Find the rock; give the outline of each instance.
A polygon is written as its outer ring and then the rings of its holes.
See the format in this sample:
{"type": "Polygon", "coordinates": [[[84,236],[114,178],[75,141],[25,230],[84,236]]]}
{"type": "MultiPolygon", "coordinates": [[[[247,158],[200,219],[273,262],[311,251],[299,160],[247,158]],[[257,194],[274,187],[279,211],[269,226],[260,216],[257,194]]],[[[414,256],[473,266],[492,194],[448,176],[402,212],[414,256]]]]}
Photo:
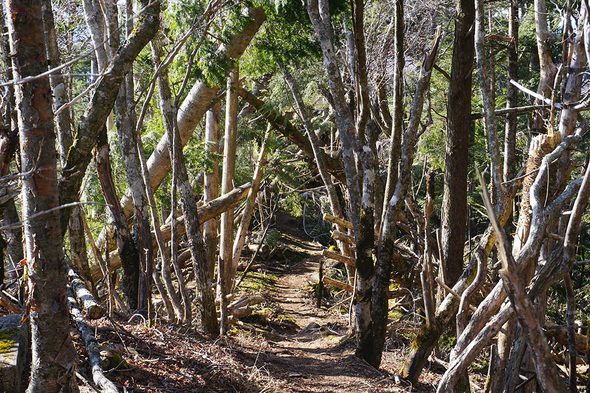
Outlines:
{"type": "Polygon", "coordinates": [[[27,329],[25,325],[21,325],[21,316],[17,314],[13,314],[4,317],[0,317],[0,391],[8,393],[18,393],[23,392],[26,387],[26,383],[24,380],[25,365],[27,357],[28,339],[27,329]]]}
{"type": "Polygon", "coordinates": [[[312,321],[304,328],[299,332],[299,336],[300,335],[311,333],[314,333],[320,331],[322,328],[322,326],[317,323],[318,322],[312,321]]]}

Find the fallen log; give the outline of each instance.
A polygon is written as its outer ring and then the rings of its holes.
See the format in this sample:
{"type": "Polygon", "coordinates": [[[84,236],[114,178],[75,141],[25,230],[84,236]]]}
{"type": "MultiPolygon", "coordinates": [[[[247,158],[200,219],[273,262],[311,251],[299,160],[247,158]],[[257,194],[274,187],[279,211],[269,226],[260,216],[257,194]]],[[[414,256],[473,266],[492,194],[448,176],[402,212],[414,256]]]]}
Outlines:
{"type": "Polygon", "coordinates": [[[68,286],[68,309],[74,321],[86,348],[91,369],[93,381],[101,390],[104,393],[118,393],[119,391],[117,387],[105,376],[101,366],[100,349],[95,337],[93,330],[86,322],[73,294],[72,289],[68,286]]]}
{"type": "MultiPolygon", "coordinates": [[[[349,293],[352,293],[354,289],[353,286],[347,283],[324,276],[321,281],[326,285],[329,285],[336,288],[343,290],[349,293]]],[[[408,294],[408,291],[403,289],[397,289],[395,290],[388,291],[388,298],[390,299],[399,298],[404,296],[408,294]]]]}
{"type": "Polygon", "coordinates": [[[100,306],[92,294],[87,288],[84,282],[75,270],[69,261],[66,261],[66,273],[69,280],[72,291],[76,299],[81,306],[87,318],[91,320],[101,318],[104,314],[104,310],[102,306],[100,306]]]}
{"type": "Polygon", "coordinates": [[[322,253],[323,256],[330,259],[343,263],[353,268],[355,267],[355,261],[354,259],[337,253],[329,250],[324,250],[322,253]]]}
{"type": "Polygon", "coordinates": [[[263,296],[259,295],[246,295],[248,296],[243,296],[232,303],[228,307],[228,313],[230,316],[230,320],[234,322],[241,318],[243,318],[252,314],[254,310],[252,306],[262,303],[266,300],[263,296]]]}
{"type": "Polygon", "coordinates": [[[326,212],[323,216],[323,220],[338,225],[347,229],[353,229],[353,225],[351,222],[339,217],[337,217],[327,213],[326,212]]]}
{"type": "Polygon", "coordinates": [[[354,246],[355,244],[354,237],[341,231],[335,230],[331,233],[332,238],[337,241],[341,241],[346,243],[350,246],[354,246]]]}
{"type": "MultiPolygon", "coordinates": [[[[230,192],[219,197],[199,207],[198,210],[199,221],[201,225],[207,221],[213,219],[229,209],[234,207],[238,202],[245,198],[250,187],[250,182],[236,188],[230,192]]],[[[113,271],[121,266],[121,262],[118,249],[110,253],[109,260],[110,271],[113,271]]],[[[186,232],[184,224],[184,219],[182,216],[175,220],[175,229],[178,236],[183,236],[186,232]]],[[[164,242],[169,241],[171,236],[171,223],[167,223],[160,227],[164,242]]],[[[101,275],[100,267],[95,265],[91,269],[91,276],[93,280],[97,280],[101,275]]],[[[154,243],[153,247],[157,249],[157,244],[154,243]]]]}
{"type": "Polygon", "coordinates": [[[336,288],[343,290],[347,292],[352,293],[354,289],[353,286],[347,283],[336,280],[326,276],[324,276],[322,280],[322,281],[325,285],[329,285],[336,288]]]}
{"type": "Polygon", "coordinates": [[[228,309],[229,311],[247,306],[259,304],[264,302],[265,298],[261,295],[255,294],[256,295],[251,295],[243,296],[228,305],[228,309]]]}

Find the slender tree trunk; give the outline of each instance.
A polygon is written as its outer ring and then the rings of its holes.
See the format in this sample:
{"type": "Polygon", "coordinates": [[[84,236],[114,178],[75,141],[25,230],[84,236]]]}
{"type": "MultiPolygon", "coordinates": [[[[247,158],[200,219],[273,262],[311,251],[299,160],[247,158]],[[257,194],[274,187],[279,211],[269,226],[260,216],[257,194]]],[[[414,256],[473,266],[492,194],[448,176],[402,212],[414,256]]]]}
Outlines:
{"type": "MultiPolygon", "coordinates": [[[[66,85],[66,80],[60,71],[55,71],[50,77],[50,83],[54,97],[53,106],[54,111],[59,111],[56,117],[56,126],[61,166],[63,167],[67,160],[67,154],[73,142],[73,127],[69,108],[60,108],[69,101],[68,92],[66,85]]],[[[68,227],[69,231],[70,251],[71,259],[85,280],[94,288],[94,284],[91,280],[86,245],[83,228],[81,221],[81,214],[80,207],[76,207],[72,209],[72,213],[68,227]]],[[[54,22],[53,13],[50,2],[43,3],[43,14],[47,53],[50,67],[56,67],[61,64],[54,22]]]]}
{"type": "Polygon", "coordinates": [[[307,5],[307,11],[315,31],[318,36],[322,50],[324,66],[327,72],[328,82],[332,99],[332,105],[335,111],[335,119],[342,146],[342,159],[346,177],[347,193],[350,205],[350,217],[356,237],[359,232],[360,214],[361,180],[356,165],[355,154],[358,142],[355,138],[357,132],[354,119],[346,99],[345,91],[342,81],[341,72],[338,66],[333,41],[333,32],[329,7],[326,0],[310,0],[307,5]]]}
{"type": "Polygon", "coordinates": [[[98,65],[99,73],[106,69],[108,62],[108,57],[106,48],[105,33],[105,20],[98,1],[88,0],[84,0],[82,1],[85,19],[88,26],[98,65]]]}
{"type": "MultiPolygon", "coordinates": [[[[540,71],[540,78],[537,92],[546,98],[552,97],[553,84],[557,73],[557,68],[553,62],[550,41],[551,34],[548,24],[548,12],[545,0],[535,0],[533,8],[535,21],[535,29],[540,71]]],[[[542,132],[546,129],[544,120],[546,111],[540,110],[535,113],[533,128],[536,132],[542,132]]],[[[540,100],[536,100],[536,104],[541,104],[540,100]]]]}
{"type": "MultiPolygon", "coordinates": [[[[62,239],[60,228],[59,201],[57,182],[55,138],[50,86],[48,78],[42,78],[15,87],[20,137],[21,168],[23,172],[31,171],[31,175],[23,178],[22,195],[25,230],[28,278],[31,333],[32,365],[28,392],[56,392],[77,390],[75,383],[76,354],[69,332],[68,310],[66,300],[66,279],[64,273],[62,239]],[[42,212],[42,216],[33,216],[42,212]]],[[[40,3],[17,0],[6,1],[14,77],[19,79],[40,74],[47,70],[47,61],[43,28],[42,8],[40,3]]]]}
{"type": "MultiPolygon", "coordinates": [[[[22,232],[19,228],[15,230],[4,230],[0,239],[0,270],[0,286],[4,279],[6,270],[11,271],[10,277],[16,277],[17,273],[16,269],[23,257],[22,242],[22,232]]],[[[0,116],[0,176],[4,176],[8,174],[10,162],[12,161],[18,144],[18,134],[12,132],[0,116]]],[[[20,222],[14,200],[14,196],[0,205],[0,226],[7,226],[20,222]]],[[[3,186],[9,188],[9,183],[3,186]]]]}
{"type": "MultiPolygon", "coordinates": [[[[116,123],[126,176],[133,199],[136,240],[139,259],[139,266],[137,310],[147,317],[151,307],[151,283],[153,256],[152,240],[149,219],[148,205],[149,203],[143,183],[140,160],[138,156],[137,143],[138,136],[135,127],[133,72],[132,67],[125,77],[124,82],[121,86],[115,103],[116,123]]],[[[127,24],[128,34],[131,34],[132,25],[127,24]]],[[[131,20],[131,15],[127,9],[127,20],[131,20]]],[[[109,20],[109,24],[114,23],[109,20]]]]}
{"type": "MultiPolygon", "coordinates": [[[[515,321],[512,321],[504,326],[504,333],[498,334],[497,355],[492,361],[495,363],[489,368],[494,370],[493,374],[489,375],[491,384],[490,391],[493,393],[499,393],[503,390],[505,383],[506,368],[509,356],[510,349],[514,337],[515,321]]],[[[503,174],[505,181],[511,180],[515,174],[516,148],[517,114],[508,114],[505,126],[503,174]]],[[[518,81],[518,30],[519,26],[518,9],[518,0],[511,0],[509,6],[509,15],[508,26],[509,34],[512,40],[508,48],[508,79],[518,81]]],[[[513,108],[518,106],[518,90],[512,83],[508,82],[507,87],[507,99],[506,108],[513,108]]]]}
{"type": "Polygon", "coordinates": [[[95,157],[97,169],[97,173],[103,195],[114,224],[115,228],[117,248],[121,257],[121,262],[123,269],[123,291],[127,298],[128,304],[131,310],[136,310],[138,307],[137,301],[138,297],[139,269],[139,258],[138,251],[127,226],[116,192],[110,162],[108,141],[106,127],[103,127],[103,132],[99,135],[99,139],[95,157]]]}
{"type": "MultiPolygon", "coordinates": [[[[7,92],[4,103],[5,111],[2,115],[0,130],[0,177],[9,174],[10,164],[18,147],[19,137],[16,118],[14,87],[11,85],[6,88],[7,92]]],[[[17,267],[23,258],[22,235],[22,231],[19,227],[18,229],[2,231],[2,237],[0,240],[2,247],[2,261],[0,264],[0,283],[1,285],[7,268],[11,273],[8,277],[18,277],[17,267]]],[[[0,53],[2,57],[4,75],[7,80],[13,79],[11,65],[10,48],[7,36],[6,19],[4,11],[4,4],[0,4],[0,27],[2,34],[0,37],[0,53]]],[[[12,198],[0,205],[0,226],[6,226],[20,222],[14,199],[12,198]]]]}
{"type": "MultiPolygon", "coordinates": [[[[167,134],[172,141],[175,137],[174,130],[177,111],[172,99],[172,94],[170,89],[167,70],[162,70],[158,77],[158,85],[160,98],[159,105],[163,116],[167,134]]],[[[178,251],[177,233],[174,225],[172,225],[170,239],[170,260],[175,272],[183,305],[183,315],[182,320],[190,326],[192,317],[191,303],[189,294],[185,284],[185,280],[178,262],[178,251]]],[[[171,185],[171,201],[172,217],[171,222],[175,222],[175,218],[177,206],[177,190],[179,171],[179,159],[183,157],[173,147],[170,152],[171,156],[171,162],[173,162],[171,185]]],[[[161,49],[159,41],[154,41],[152,46],[153,50],[153,57],[156,67],[160,65],[160,61],[161,49]]],[[[147,183],[145,187],[151,187],[147,183]]]]}
{"type": "MultiPolygon", "coordinates": [[[[518,42],[519,38],[518,33],[519,28],[518,5],[518,0],[510,0],[509,10],[508,27],[511,42],[508,48],[508,79],[518,81],[518,42]]],[[[503,166],[504,178],[507,181],[514,177],[515,167],[516,135],[518,122],[517,121],[517,113],[508,114],[505,128],[504,151],[504,162],[503,166]]],[[[518,93],[517,89],[512,83],[508,82],[506,96],[507,99],[506,108],[514,108],[518,106],[518,93]]]]}
{"type": "MultiPolygon", "coordinates": [[[[219,125],[219,113],[220,109],[217,103],[206,114],[205,138],[207,143],[206,148],[206,153],[211,163],[211,170],[204,173],[204,202],[207,203],[220,196],[220,175],[219,154],[221,153],[219,125]]],[[[207,254],[207,260],[209,264],[210,273],[213,274],[215,269],[215,262],[217,259],[217,250],[219,238],[218,232],[219,226],[219,219],[215,218],[204,223],[204,238],[207,254]]]]}
{"type": "MultiPolygon", "coordinates": [[[[177,257],[176,232],[173,224],[171,230],[171,244],[170,251],[165,247],[164,240],[159,233],[161,231],[159,227],[155,230],[156,234],[156,238],[162,259],[162,265],[161,269],[165,287],[170,296],[170,300],[175,312],[177,320],[190,323],[191,312],[190,305],[190,300],[181,269],[178,265],[177,257]],[[183,307],[181,304],[173,285],[169,266],[169,262],[174,268],[177,278],[180,294],[182,299],[183,307]]],[[[168,75],[167,70],[162,70],[158,76],[158,80],[160,99],[159,104],[167,131],[171,133],[173,126],[173,117],[176,113],[173,106],[168,80],[168,75]]],[[[140,157],[142,161],[144,177],[144,186],[149,197],[152,210],[156,211],[155,201],[153,201],[153,192],[150,186],[149,174],[146,161],[142,153],[144,148],[141,148],[140,157]]],[[[152,58],[154,62],[155,70],[161,65],[161,39],[158,35],[152,42],[152,58]]],[[[171,202],[173,215],[172,216],[172,223],[175,220],[174,213],[176,209],[176,175],[174,169],[173,170],[171,202]]],[[[152,220],[155,226],[160,224],[156,214],[152,213],[152,220]]],[[[141,138],[137,138],[138,144],[142,145],[141,138]]]]}
{"type": "MultiPolygon", "coordinates": [[[[184,160],[181,141],[181,136],[178,128],[176,108],[172,106],[170,87],[161,77],[159,86],[162,97],[161,101],[166,109],[165,114],[167,121],[167,139],[173,142],[168,146],[170,160],[173,164],[174,174],[178,179],[178,190],[185,224],[188,246],[191,254],[196,284],[196,295],[194,304],[197,310],[197,322],[201,330],[210,335],[215,335],[219,334],[213,286],[210,278],[212,274],[208,271],[209,267],[206,257],[205,247],[199,221],[199,215],[197,209],[197,200],[190,182],[184,160]]],[[[188,324],[192,320],[190,312],[190,305],[185,298],[185,317],[188,324]]]]}
{"type": "MultiPolygon", "coordinates": [[[[235,173],[237,130],[237,119],[238,99],[237,90],[239,86],[239,73],[237,65],[228,78],[226,104],[224,145],[221,187],[221,193],[225,194],[233,189],[233,185],[235,173]]],[[[221,218],[220,237],[220,258],[222,259],[224,280],[225,279],[224,294],[230,294],[233,287],[235,276],[236,267],[233,266],[232,255],[232,249],[234,234],[233,221],[234,223],[234,211],[231,209],[222,214],[221,218]]]]}
{"type": "MultiPolygon", "coordinates": [[[[139,53],[153,37],[157,31],[159,21],[160,1],[141,0],[142,8],[141,16],[136,18],[137,22],[132,35],[120,49],[102,74],[79,123],[75,142],[68,154],[67,162],[63,169],[59,184],[60,192],[60,203],[65,204],[71,202],[77,198],[85,172],[92,156],[91,151],[96,146],[97,138],[113,107],[125,74],[131,69],[133,62],[139,53]]],[[[66,231],[71,208],[63,208],[62,213],[62,234],[66,231]]]]}
{"type": "Polygon", "coordinates": [[[203,239],[199,223],[199,218],[197,210],[197,199],[189,180],[184,161],[180,139],[176,126],[174,130],[176,134],[174,140],[178,163],[179,194],[186,227],[188,246],[191,253],[196,284],[196,296],[195,303],[197,310],[197,320],[202,330],[206,333],[214,336],[218,334],[218,323],[216,313],[215,300],[212,282],[210,280],[211,275],[208,271],[208,266],[203,239]]]}
{"type": "Polygon", "coordinates": [[[447,136],[446,147],[444,192],[442,206],[442,259],[444,263],[443,277],[446,284],[452,287],[463,271],[463,259],[467,212],[467,187],[468,153],[470,134],[472,124],[470,119],[471,109],[472,74],[474,58],[474,40],[473,27],[475,20],[475,5],[473,0],[456,0],[456,9],[455,30],[451,71],[451,78],[449,86],[447,114],[447,136]]]}
{"type": "Polygon", "coordinates": [[[252,188],[250,189],[238,228],[232,250],[232,264],[237,267],[245,242],[246,238],[254,212],[257,197],[264,173],[264,168],[267,163],[266,158],[268,150],[267,141],[272,127],[269,125],[263,137],[262,146],[261,144],[252,180],[252,188]]]}
{"type": "MultiPolygon", "coordinates": [[[[330,204],[331,212],[334,216],[343,218],[345,215],[340,203],[336,188],[328,171],[325,156],[321,148],[320,141],[312,127],[309,115],[294,79],[285,66],[282,66],[285,78],[294,98],[297,109],[302,120],[311,146],[319,174],[326,188],[328,195],[330,204]]],[[[350,247],[346,242],[338,242],[338,246],[344,256],[354,256],[350,247]]],[[[348,276],[350,282],[354,281],[355,270],[346,265],[348,276]]],[[[338,230],[343,233],[347,233],[347,229],[341,226],[337,226],[338,230]]]]}
{"type": "Polygon", "coordinates": [[[371,356],[366,360],[377,367],[380,363],[385,341],[388,316],[388,298],[387,293],[389,286],[391,272],[394,267],[392,261],[395,254],[394,243],[396,239],[397,221],[398,216],[402,209],[406,199],[406,195],[411,192],[411,184],[412,168],[418,140],[419,130],[425,99],[429,88],[432,71],[439,51],[441,34],[439,29],[436,35],[430,51],[423,61],[419,80],[416,86],[412,107],[407,128],[404,133],[401,154],[399,175],[394,192],[388,203],[379,235],[377,250],[377,261],[372,282],[372,306],[371,313],[373,325],[371,326],[373,339],[370,345],[364,350],[371,356]]]}
{"type": "MultiPolygon", "coordinates": [[[[401,138],[403,131],[403,126],[404,106],[403,99],[404,93],[403,84],[403,71],[405,62],[404,55],[404,7],[403,0],[396,0],[395,4],[394,35],[395,60],[394,64],[393,99],[393,116],[388,165],[387,170],[387,179],[384,193],[382,215],[383,216],[387,208],[387,205],[393,193],[398,178],[401,143],[401,138]]],[[[380,221],[383,221],[381,216],[380,221]]]]}

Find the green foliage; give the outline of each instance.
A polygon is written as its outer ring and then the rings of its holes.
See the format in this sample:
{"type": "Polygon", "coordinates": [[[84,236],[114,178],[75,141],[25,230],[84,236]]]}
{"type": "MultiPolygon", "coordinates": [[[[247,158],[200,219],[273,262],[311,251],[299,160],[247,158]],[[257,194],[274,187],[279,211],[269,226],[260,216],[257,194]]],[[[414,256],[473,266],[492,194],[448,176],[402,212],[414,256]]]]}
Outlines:
{"type": "Polygon", "coordinates": [[[242,71],[252,77],[259,77],[277,71],[278,64],[306,63],[310,61],[319,59],[320,53],[319,46],[314,36],[304,4],[298,1],[281,2],[273,7],[265,7],[267,20],[251,45],[242,58],[242,71]]]}
{"type": "Polygon", "coordinates": [[[280,231],[275,228],[269,228],[269,229],[264,240],[264,244],[268,246],[270,250],[271,250],[275,249],[278,245],[281,239],[281,235],[280,231]]]}
{"type": "Polygon", "coordinates": [[[283,198],[281,199],[279,207],[288,214],[299,219],[302,215],[303,211],[303,205],[304,201],[303,200],[299,193],[294,192],[288,194],[283,198]]]}

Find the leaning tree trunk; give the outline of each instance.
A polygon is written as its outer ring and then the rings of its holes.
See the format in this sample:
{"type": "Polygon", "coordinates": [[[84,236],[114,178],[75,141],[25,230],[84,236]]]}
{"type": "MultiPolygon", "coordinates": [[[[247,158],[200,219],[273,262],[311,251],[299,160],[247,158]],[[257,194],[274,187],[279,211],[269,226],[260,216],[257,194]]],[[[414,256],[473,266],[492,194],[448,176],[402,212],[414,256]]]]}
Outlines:
{"type": "MultiPolygon", "coordinates": [[[[116,242],[118,251],[121,258],[121,264],[123,268],[123,291],[127,298],[128,304],[131,310],[137,309],[138,290],[139,274],[139,257],[137,248],[129,230],[121,209],[117,196],[111,168],[106,127],[103,127],[103,132],[99,135],[95,158],[97,173],[102,193],[116,230],[116,242]]],[[[81,220],[85,219],[81,216],[81,220]]]]}
{"type": "Polygon", "coordinates": [[[264,169],[267,163],[266,156],[267,156],[268,146],[267,141],[269,137],[271,126],[269,125],[263,137],[262,143],[256,163],[252,181],[252,187],[248,194],[236,235],[232,249],[232,263],[236,266],[238,265],[253,215],[256,204],[256,200],[260,187],[264,173],[264,169]]]}
{"type": "MultiPolygon", "coordinates": [[[[508,29],[511,41],[508,47],[508,79],[518,81],[518,32],[519,28],[518,5],[518,0],[510,0],[509,11],[508,29]]],[[[514,176],[515,170],[515,164],[517,121],[517,113],[512,113],[507,116],[505,128],[503,173],[505,181],[511,180],[514,176]]],[[[508,83],[506,94],[507,97],[506,108],[514,108],[518,106],[518,92],[516,88],[512,83],[508,83]]]]}
{"type": "MultiPolygon", "coordinates": [[[[113,107],[120,87],[124,79],[124,75],[131,69],[134,60],[156,33],[159,23],[160,1],[141,0],[142,9],[141,14],[131,36],[124,45],[120,48],[108,67],[104,71],[92,95],[78,126],[77,137],[72,147],[69,151],[66,164],[63,169],[61,177],[59,181],[60,203],[65,204],[70,203],[76,200],[88,165],[92,157],[91,152],[96,145],[97,138],[113,107]]],[[[71,208],[67,207],[62,209],[62,234],[66,231],[71,208]]]]}
{"type": "MultiPolygon", "coordinates": [[[[64,273],[62,238],[60,230],[59,199],[57,183],[55,138],[50,86],[47,78],[39,78],[28,83],[20,84],[15,87],[20,138],[21,170],[32,174],[23,178],[22,196],[27,258],[31,333],[32,363],[29,392],[50,392],[69,391],[75,388],[76,353],[69,333],[68,311],[66,301],[66,279],[64,273]]],[[[11,0],[6,2],[9,16],[8,20],[14,77],[18,79],[41,74],[46,71],[47,61],[45,47],[41,3],[11,0]]]]}

